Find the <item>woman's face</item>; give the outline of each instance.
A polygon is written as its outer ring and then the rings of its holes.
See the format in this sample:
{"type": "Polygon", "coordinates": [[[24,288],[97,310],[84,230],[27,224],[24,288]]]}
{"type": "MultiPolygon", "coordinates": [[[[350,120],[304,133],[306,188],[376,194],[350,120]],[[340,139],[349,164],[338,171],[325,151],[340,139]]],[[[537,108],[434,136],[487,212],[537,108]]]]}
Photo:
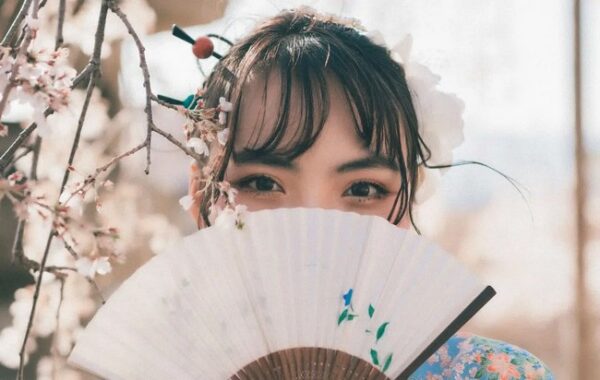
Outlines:
{"type": "MultiPolygon", "coordinates": [[[[249,211],[287,207],[314,207],[352,211],[362,214],[375,215],[387,218],[401,183],[399,171],[386,158],[373,156],[355,132],[351,109],[337,80],[328,78],[330,105],[329,113],[320,136],[308,150],[292,161],[285,161],[273,156],[250,156],[242,153],[245,147],[255,146],[256,138],[259,142],[270,134],[265,126],[257,137],[257,127],[262,121],[266,127],[275,124],[280,96],[279,76],[271,74],[266,87],[266,98],[263,99],[265,88],[264,77],[257,76],[244,87],[237,136],[234,144],[237,160],[232,157],[224,176],[238,192],[235,203],[246,205],[249,211]],[[265,99],[267,105],[263,121],[262,117],[265,99]]],[[[293,109],[289,118],[290,124],[295,126],[299,109],[293,109]]],[[[398,225],[408,229],[409,218],[406,214],[398,225]]],[[[190,181],[190,195],[197,190],[196,181],[190,181]]],[[[191,208],[193,216],[197,221],[198,203],[191,208]]],[[[294,134],[289,132],[281,143],[285,145],[285,138],[294,134]]],[[[292,105],[296,103],[292,94],[292,105]]]]}

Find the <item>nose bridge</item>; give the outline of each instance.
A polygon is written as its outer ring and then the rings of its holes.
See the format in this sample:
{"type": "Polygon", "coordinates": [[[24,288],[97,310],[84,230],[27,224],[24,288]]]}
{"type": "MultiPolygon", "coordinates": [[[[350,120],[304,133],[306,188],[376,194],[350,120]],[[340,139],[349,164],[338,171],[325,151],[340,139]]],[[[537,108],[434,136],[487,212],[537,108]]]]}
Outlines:
{"type": "Polygon", "coordinates": [[[302,187],[300,190],[300,195],[299,199],[301,207],[322,208],[334,208],[332,193],[332,189],[327,189],[327,180],[323,178],[319,179],[314,176],[312,178],[302,181],[302,187]]]}

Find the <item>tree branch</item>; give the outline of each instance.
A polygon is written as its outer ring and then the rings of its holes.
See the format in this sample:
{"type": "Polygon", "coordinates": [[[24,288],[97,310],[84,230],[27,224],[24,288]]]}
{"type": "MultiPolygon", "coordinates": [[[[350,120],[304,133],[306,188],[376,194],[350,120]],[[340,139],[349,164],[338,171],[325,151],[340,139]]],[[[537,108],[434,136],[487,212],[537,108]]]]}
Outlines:
{"type": "Polygon", "coordinates": [[[9,47],[10,43],[13,39],[18,29],[25,17],[31,5],[32,0],[26,0],[22,2],[22,6],[6,34],[2,40],[1,45],[5,47],[9,47]]]}
{"type": "Polygon", "coordinates": [[[144,78],[143,83],[146,95],[146,102],[145,111],[147,119],[147,132],[145,144],[147,152],[145,173],[149,175],[149,169],[151,161],[151,142],[152,130],[154,125],[151,104],[153,96],[151,88],[150,77],[145,55],[145,49],[138,35],[129,21],[126,15],[120,9],[116,1],[112,0],[108,0],[110,10],[121,19],[121,20],[134,40],[139,53],[140,65],[144,78]]]}
{"type": "MultiPolygon", "coordinates": [[[[63,192],[70,173],[69,168],[73,161],[78,146],[79,138],[84,121],[96,78],[99,73],[99,67],[102,45],[108,10],[108,5],[107,1],[103,1],[101,7],[95,37],[95,44],[91,62],[95,66],[90,75],[87,90],[85,102],[79,119],[77,131],[69,159],[69,163],[65,172],[59,193],[63,192]]],[[[31,311],[23,342],[21,346],[19,368],[17,375],[18,380],[23,380],[25,349],[26,345],[32,326],[43,277],[52,239],[56,234],[53,228],[48,235],[46,246],[40,264],[40,269],[38,278],[36,284],[31,311]]]]}

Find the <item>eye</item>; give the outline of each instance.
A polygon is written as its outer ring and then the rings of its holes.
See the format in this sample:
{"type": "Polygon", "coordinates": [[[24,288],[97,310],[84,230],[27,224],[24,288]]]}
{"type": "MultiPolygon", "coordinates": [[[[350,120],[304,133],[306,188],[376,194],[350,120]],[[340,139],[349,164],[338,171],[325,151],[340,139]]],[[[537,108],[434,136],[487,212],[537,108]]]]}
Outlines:
{"type": "Polygon", "coordinates": [[[246,189],[250,191],[259,192],[283,192],[283,190],[277,182],[271,178],[265,175],[255,175],[253,176],[247,177],[237,182],[236,187],[240,189],[246,189]]]}
{"type": "Polygon", "coordinates": [[[382,186],[378,184],[372,182],[364,181],[360,181],[354,183],[345,191],[343,195],[357,198],[365,198],[369,199],[376,198],[381,198],[389,194],[389,191],[382,186]]]}

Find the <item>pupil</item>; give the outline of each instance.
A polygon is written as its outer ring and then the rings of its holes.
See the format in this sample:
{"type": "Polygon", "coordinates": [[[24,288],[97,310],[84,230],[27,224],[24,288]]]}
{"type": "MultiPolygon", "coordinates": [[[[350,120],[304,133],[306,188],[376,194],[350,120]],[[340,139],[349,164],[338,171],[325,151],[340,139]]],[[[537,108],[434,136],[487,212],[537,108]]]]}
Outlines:
{"type": "Polygon", "coordinates": [[[269,191],[273,189],[273,183],[269,178],[263,177],[261,177],[256,180],[256,184],[257,190],[262,191],[269,191]]]}
{"type": "Polygon", "coordinates": [[[365,183],[361,183],[353,185],[352,189],[355,196],[368,196],[369,194],[369,185],[365,183]]]}

